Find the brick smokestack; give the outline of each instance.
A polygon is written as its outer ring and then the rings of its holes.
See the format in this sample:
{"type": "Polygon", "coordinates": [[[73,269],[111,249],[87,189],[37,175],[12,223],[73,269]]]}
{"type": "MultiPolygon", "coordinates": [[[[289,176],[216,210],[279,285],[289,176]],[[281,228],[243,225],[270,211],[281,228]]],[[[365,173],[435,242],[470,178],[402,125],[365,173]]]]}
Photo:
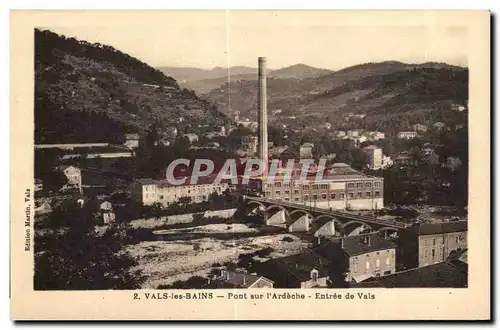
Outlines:
{"type": "Polygon", "coordinates": [[[258,104],[258,119],[259,141],[259,158],[266,167],[265,173],[267,174],[268,158],[268,144],[267,121],[267,96],[266,57],[258,57],[258,75],[259,81],[258,104]]]}

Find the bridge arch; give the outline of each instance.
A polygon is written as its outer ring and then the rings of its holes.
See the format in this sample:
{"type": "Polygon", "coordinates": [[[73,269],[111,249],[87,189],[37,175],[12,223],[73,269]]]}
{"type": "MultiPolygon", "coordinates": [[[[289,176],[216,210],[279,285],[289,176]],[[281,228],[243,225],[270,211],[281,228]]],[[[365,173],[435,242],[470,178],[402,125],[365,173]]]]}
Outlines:
{"type": "Polygon", "coordinates": [[[249,205],[253,204],[261,207],[262,207],[263,210],[266,210],[266,208],[264,204],[258,201],[251,200],[246,204],[249,205]]]}
{"type": "Polygon", "coordinates": [[[336,217],[332,215],[325,214],[321,214],[323,215],[320,215],[315,218],[313,218],[313,222],[317,222],[321,219],[326,218],[328,218],[341,228],[343,228],[344,224],[336,217]]]}
{"type": "Polygon", "coordinates": [[[290,218],[291,217],[296,214],[299,213],[301,213],[303,215],[307,215],[309,219],[313,220],[314,218],[309,212],[301,209],[296,209],[292,211],[289,214],[290,218]]]}
{"type": "Polygon", "coordinates": [[[384,227],[377,230],[377,232],[382,233],[384,233],[384,236],[387,237],[388,232],[393,232],[399,234],[400,232],[401,231],[397,228],[391,227],[384,227]]]}
{"type": "Polygon", "coordinates": [[[343,225],[343,229],[346,234],[348,236],[358,228],[361,226],[370,229],[371,233],[375,231],[373,227],[365,222],[356,220],[351,220],[343,225]],[[353,225],[354,224],[359,224],[355,228],[348,233],[347,231],[349,226],[353,225]]]}
{"type": "Polygon", "coordinates": [[[269,211],[271,211],[273,209],[278,209],[284,211],[285,214],[288,215],[289,215],[289,214],[288,210],[284,207],[280,205],[274,204],[273,204],[269,206],[265,209],[266,213],[270,214],[269,213],[269,211]]]}

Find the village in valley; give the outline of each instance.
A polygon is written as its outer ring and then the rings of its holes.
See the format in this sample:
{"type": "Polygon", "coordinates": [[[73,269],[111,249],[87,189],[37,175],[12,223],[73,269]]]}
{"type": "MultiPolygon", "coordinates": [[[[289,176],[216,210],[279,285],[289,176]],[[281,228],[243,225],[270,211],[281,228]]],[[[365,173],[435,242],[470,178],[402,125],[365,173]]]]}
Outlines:
{"type": "MultiPolygon", "coordinates": [[[[417,115],[396,115],[391,120],[378,113],[362,110],[365,94],[349,90],[350,98],[340,107],[334,106],[328,117],[277,107],[269,97],[279,77],[268,77],[266,57],[256,58],[252,93],[256,95],[253,112],[235,108],[218,113],[227,106],[179,86],[166,69],[161,72],[106,46],[63,38],[50,32],[36,30],[36,59],[34,174],[35,206],[35,290],[268,288],[468,287],[467,247],[468,109],[467,92],[431,104],[427,93],[417,115]],[[246,166],[251,159],[259,159],[265,164],[277,164],[271,181],[266,171],[244,182],[246,166]],[[190,166],[176,166],[173,175],[184,183],[177,185],[168,180],[168,166],[177,159],[190,159],[190,166]],[[199,176],[194,165],[196,159],[210,159],[215,165],[210,174],[199,176]],[[229,158],[235,160],[238,174],[215,180],[229,158]],[[310,160],[312,165],[302,166],[302,160],[310,160]]],[[[405,69],[403,74],[433,74],[435,67],[405,69]]],[[[308,92],[307,101],[321,92],[308,92]]]]}

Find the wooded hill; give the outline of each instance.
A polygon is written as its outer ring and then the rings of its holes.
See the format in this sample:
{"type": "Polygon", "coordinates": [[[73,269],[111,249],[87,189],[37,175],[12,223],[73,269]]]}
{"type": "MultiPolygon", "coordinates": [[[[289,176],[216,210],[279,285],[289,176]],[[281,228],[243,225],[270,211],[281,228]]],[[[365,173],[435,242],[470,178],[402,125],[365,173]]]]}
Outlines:
{"type": "Polygon", "coordinates": [[[121,141],[125,132],[143,132],[153,123],[166,127],[177,124],[181,116],[194,127],[201,125],[217,125],[223,122],[225,117],[206,101],[200,100],[193,92],[180,88],[176,81],[137,59],[110,46],[67,38],[46,30],[35,29],[35,142],[113,142],[121,141]]]}

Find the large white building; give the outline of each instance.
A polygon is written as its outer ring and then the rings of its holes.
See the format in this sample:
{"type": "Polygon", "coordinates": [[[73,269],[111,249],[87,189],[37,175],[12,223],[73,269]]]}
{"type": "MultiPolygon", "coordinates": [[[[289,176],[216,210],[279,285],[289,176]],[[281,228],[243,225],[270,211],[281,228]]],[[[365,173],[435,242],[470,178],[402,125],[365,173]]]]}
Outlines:
{"type": "Polygon", "coordinates": [[[376,210],[384,207],[383,196],[383,178],[364,175],[345,164],[341,163],[335,163],[329,168],[327,172],[320,181],[316,181],[314,174],[308,177],[308,182],[304,182],[298,174],[293,174],[289,182],[284,181],[284,175],[276,175],[272,183],[267,178],[254,179],[249,182],[255,190],[260,190],[266,199],[296,203],[319,208],[343,210],[376,210]]]}
{"type": "Polygon", "coordinates": [[[363,148],[363,152],[367,155],[367,164],[368,168],[376,170],[381,168],[383,159],[382,149],[376,146],[372,145],[363,148]]]}
{"type": "Polygon", "coordinates": [[[212,193],[221,194],[227,189],[229,188],[229,183],[227,180],[223,180],[219,183],[214,183],[215,177],[200,177],[195,185],[190,183],[190,177],[187,177],[185,183],[180,185],[173,185],[166,180],[140,179],[134,181],[131,186],[131,195],[134,200],[145,205],[151,205],[155,203],[160,203],[166,206],[178,201],[183,197],[190,197],[193,202],[199,202],[208,201],[209,197],[212,193]]]}

